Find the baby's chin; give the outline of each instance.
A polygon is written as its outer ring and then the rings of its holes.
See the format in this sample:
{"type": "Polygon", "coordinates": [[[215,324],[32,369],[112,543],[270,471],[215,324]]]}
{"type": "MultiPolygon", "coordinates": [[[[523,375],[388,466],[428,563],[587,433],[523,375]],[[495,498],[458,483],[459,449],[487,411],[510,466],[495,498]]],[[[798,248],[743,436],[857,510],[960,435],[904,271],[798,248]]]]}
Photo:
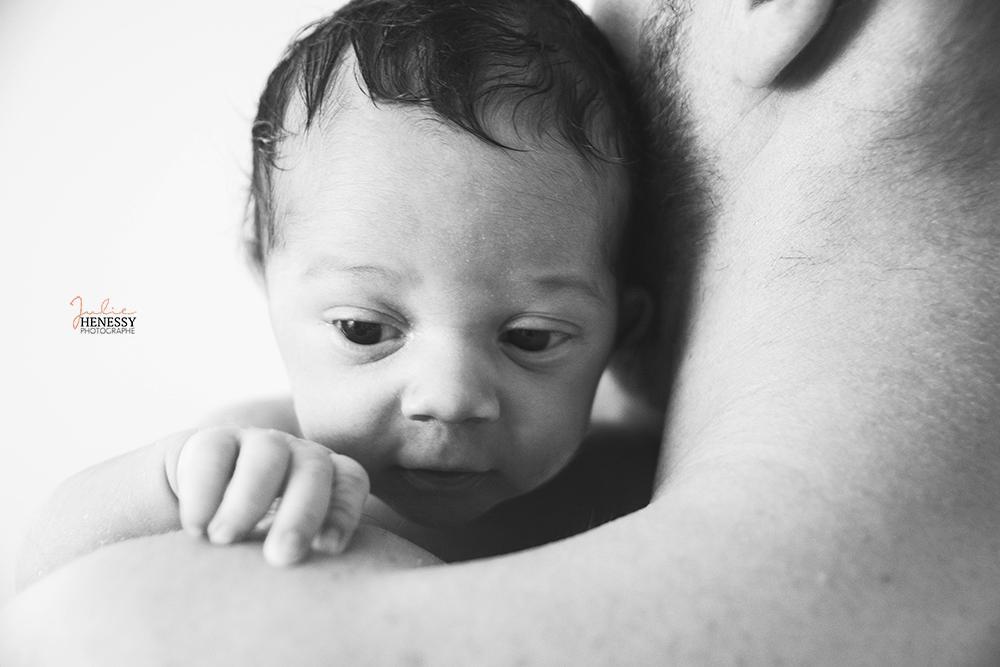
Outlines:
{"type": "Polygon", "coordinates": [[[404,520],[430,528],[448,529],[466,526],[474,522],[498,504],[518,493],[499,471],[456,473],[440,471],[402,468],[398,465],[370,472],[372,493],[404,520]]]}
{"type": "Polygon", "coordinates": [[[453,530],[470,527],[497,505],[500,501],[473,507],[456,507],[452,502],[444,501],[437,502],[433,499],[429,499],[416,503],[409,501],[395,501],[391,498],[380,496],[381,500],[398,515],[405,520],[425,528],[441,530],[453,530]]]}

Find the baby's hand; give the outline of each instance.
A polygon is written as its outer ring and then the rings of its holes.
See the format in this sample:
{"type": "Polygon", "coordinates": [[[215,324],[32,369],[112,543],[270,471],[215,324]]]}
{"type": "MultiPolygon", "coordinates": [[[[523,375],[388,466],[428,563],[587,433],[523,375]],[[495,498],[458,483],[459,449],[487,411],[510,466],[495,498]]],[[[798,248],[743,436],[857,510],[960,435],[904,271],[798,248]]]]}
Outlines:
{"type": "Polygon", "coordinates": [[[178,500],[181,525],[189,534],[206,535],[213,544],[229,544],[245,538],[268,513],[274,501],[281,498],[263,546],[265,559],[273,565],[289,565],[307,557],[314,540],[322,534],[321,543],[324,550],[338,552],[346,547],[359,521],[369,490],[368,475],[355,460],[335,453],[321,445],[279,431],[254,428],[219,427],[196,431],[177,449],[167,454],[165,463],[168,482],[178,500]]]}

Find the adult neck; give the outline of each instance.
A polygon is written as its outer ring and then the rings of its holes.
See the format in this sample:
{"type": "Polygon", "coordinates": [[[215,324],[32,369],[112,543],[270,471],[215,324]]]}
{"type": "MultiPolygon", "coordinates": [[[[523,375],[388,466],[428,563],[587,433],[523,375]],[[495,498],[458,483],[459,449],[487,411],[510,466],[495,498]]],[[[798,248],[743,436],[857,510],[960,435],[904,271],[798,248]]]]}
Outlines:
{"type": "Polygon", "coordinates": [[[737,233],[750,236],[738,240],[752,245],[765,226],[769,235],[786,234],[791,238],[842,239],[848,226],[854,234],[868,230],[888,246],[897,239],[888,230],[870,227],[873,220],[926,222],[948,216],[953,220],[992,222],[1000,210],[996,185],[1000,180],[1000,126],[995,122],[1000,106],[1000,5],[980,2],[856,2],[844,4],[827,28],[773,88],[750,89],[733,82],[705,86],[705,68],[695,75],[698,59],[689,57],[691,133],[704,164],[712,165],[709,192],[718,218],[712,228],[718,234],[737,233]]]}
{"type": "MultiPolygon", "coordinates": [[[[668,435],[678,461],[713,434],[723,441],[818,439],[870,444],[890,437],[872,424],[912,424],[918,439],[916,403],[895,402],[892,391],[930,398],[929,384],[945,381],[949,368],[968,367],[978,355],[990,354],[996,317],[965,317],[1000,309],[991,265],[1000,250],[1000,191],[1000,129],[993,120],[1000,105],[1000,61],[994,36],[1000,32],[1000,12],[985,3],[886,2],[847,3],[828,29],[775,87],[748,90],[699,60],[695,49],[712,48],[699,26],[719,17],[695,15],[681,43],[685,51],[678,80],[686,93],[690,135],[704,172],[705,238],[689,316],[690,342],[678,375],[668,435]],[[890,399],[872,402],[872,391],[889,391],[890,399]],[[982,4],[982,12],[973,18],[970,7],[982,4]]],[[[962,430],[982,416],[935,397],[943,425],[962,430]]]]}

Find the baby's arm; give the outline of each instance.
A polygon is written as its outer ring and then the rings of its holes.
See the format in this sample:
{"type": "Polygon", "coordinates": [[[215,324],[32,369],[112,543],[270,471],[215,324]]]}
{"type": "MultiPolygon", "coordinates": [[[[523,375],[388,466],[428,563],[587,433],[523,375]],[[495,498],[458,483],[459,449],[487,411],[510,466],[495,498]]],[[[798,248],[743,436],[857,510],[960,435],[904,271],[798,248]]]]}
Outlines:
{"type": "Polygon", "coordinates": [[[153,444],[85,470],[61,484],[26,539],[18,564],[18,587],[23,587],[55,568],[110,543],[185,528],[191,533],[206,534],[219,545],[245,538],[278,497],[283,497],[264,545],[265,557],[273,564],[287,564],[302,559],[325,524],[337,530],[324,538],[324,548],[335,551],[344,548],[357,524],[368,489],[368,479],[360,465],[317,444],[278,431],[224,427],[176,433],[153,444]]]}
{"type": "Polygon", "coordinates": [[[59,566],[106,545],[136,537],[173,531],[180,528],[176,499],[164,474],[165,453],[172,448],[179,448],[195,430],[188,430],[173,434],[154,443],[93,466],[73,476],[60,485],[31,526],[18,556],[17,571],[17,588],[23,588],[59,566]]]}

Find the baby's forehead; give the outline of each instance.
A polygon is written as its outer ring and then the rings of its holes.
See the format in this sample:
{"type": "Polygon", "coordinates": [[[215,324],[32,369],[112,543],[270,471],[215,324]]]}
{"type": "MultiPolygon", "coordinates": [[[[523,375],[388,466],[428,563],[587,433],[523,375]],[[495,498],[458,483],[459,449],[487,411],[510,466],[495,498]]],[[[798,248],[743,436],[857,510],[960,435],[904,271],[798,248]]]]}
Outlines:
{"type": "Polygon", "coordinates": [[[391,197],[430,207],[460,198],[470,213],[484,207],[497,207],[497,222],[523,235],[552,234],[540,221],[554,208],[577,222],[577,229],[596,222],[613,232],[624,225],[630,187],[627,170],[621,165],[589,161],[573,149],[550,137],[532,137],[514,124],[491,127],[495,134],[512,145],[508,148],[490,144],[428,110],[415,105],[374,102],[356,86],[345,86],[318,121],[305,128],[301,102],[289,105],[288,127],[297,128],[282,141],[281,158],[274,177],[275,221],[281,225],[299,222],[323,210],[361,202],[373,209],[378,198],[391,197]]]}

